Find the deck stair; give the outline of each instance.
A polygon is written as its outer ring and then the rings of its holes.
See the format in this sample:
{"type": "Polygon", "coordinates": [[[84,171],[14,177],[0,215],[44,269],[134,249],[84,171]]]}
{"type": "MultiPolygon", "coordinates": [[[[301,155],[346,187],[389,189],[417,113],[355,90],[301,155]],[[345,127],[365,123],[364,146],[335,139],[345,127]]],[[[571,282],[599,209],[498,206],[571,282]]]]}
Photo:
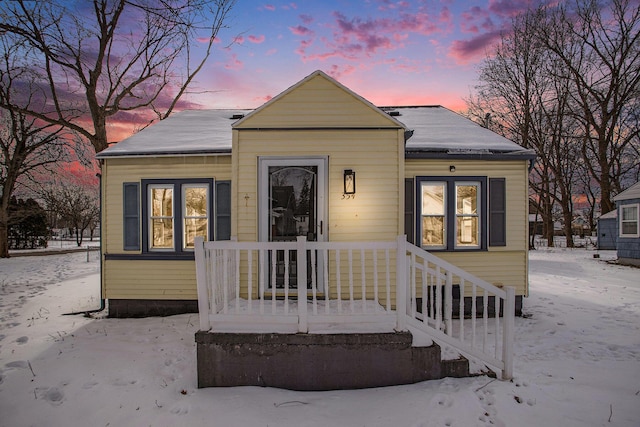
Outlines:
{"type": "MultiPolygon", "coordinates": [[[[394,241],[376,242],[310,242],[301,237],[295,242],[244,242],[228,241],[206,242],[198,238],[195,245],[200,331],[195,335],[198,346],[198,373],[200,385],[246,385],[242,372],[252,379],[250,384],[306,389],[304,384],[315,384],[322,389],[322,383],[354,371],[354,378],[359,366],[389,386],[384,374],[376,373],[377,359],[389,370],[389,354],[412,365],[410,371],[394,373],[398,384],[445,376],[469,375],[467,359],[505,379],[512,377],[515,292],[513,288],[499,288],[407,242],[403,235],[394,241]],[[349,360],[366,360],[367,354],[378,356],[347,371],[349,360]],[[453,362],[442,361],[441,346],[454,353],[453,362]],[[281,365],[295,373],[290,380],[279,379],[283,374],[281,365]],[[320,353],[328,356],[326,363],[314,362],[320,353]],[[415,371],[431,371],[430,378],[415,371]],[[412,344],[401,350],[407,341],[408,335],[412,344]],[[224,382],[220,377],[225,372],[229,374],[224,382]],[[290,263],[277,262],[291,259],[298,261],[290,263]],[[309,283],[299,288],[295,283],[309,283]],[[310,383],[302,378],[316,378],[310,383]],[[274,290],[269,283],[278,283],[274,290]],[[229,375],[235,369],[238,375],[229,375]]],[[[358,388],[344,386],[336,382],[334,388],[358,388]]]]}

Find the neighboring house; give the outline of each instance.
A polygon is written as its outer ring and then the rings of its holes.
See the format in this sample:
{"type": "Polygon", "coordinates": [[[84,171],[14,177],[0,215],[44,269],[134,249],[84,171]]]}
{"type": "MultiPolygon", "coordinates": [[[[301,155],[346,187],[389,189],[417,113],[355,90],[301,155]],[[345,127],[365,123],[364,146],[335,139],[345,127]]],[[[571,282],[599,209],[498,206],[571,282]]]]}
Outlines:
{"type": "Polygon", "coordinates": [[[618,263],[640,266],[640,181],[633,185],[613,198],[616,204],[618,215],[618,233],[616,249],[617,249],[618,263]]]}
{"type": "MultiPolygon", "coordinates": [[[[386,313],[406,303],[416,318],[431,310],[437,326],[452,321],[450,297],[466,299],[460,307],[461,318],[473,311],[486,315],[502,309],[506,300],[501,289],[514,288],[518,313],[528,292],[528,173],[535,154],[443,107],[406,107],[378,108],[318,70],[255,110],[205,110],[180,112],[98,154],[102,169],[102,285],[110,316],[162,315],[197,310],[199,290],[202,331],[212,328],[202,311],[224,303],[233,295],[236,310],[251,310],[252,300],[261,301],[260,315],[265,315],[263,305],[285,303],[285,317],[291,294],[307,291],[298,289],[300,280],[306,280],[315,304],[317,294],[325,298],[327,314],[345,298],[354,312],[373,300],[375,308],[386,304],[386,313]],[[197,290],[194,250],[198,237],[230,246],[206,257],[198,281],[214,271],[224,271],[224,297],[203,286],[197,290]],[[423,284],[408,290],[394,285],[405,273],[402,263],[403,234],[411,244],[411,278],[424,276],[423,284]],[[386,250],[386,293],[378,289],[378,275],[368,269],[383,263],[386,250]],[[297,239],[299,244],[326,245],[249,253],[258,248],[280,248],[297,239]],[[473,281],[476,276],[496,296],[495,304],[473,281]],[[341,276],[336,270],[361,260],[362,267],[341,276]],[[375,242],[381,242],[372,262],[365,253],[375,242]],[[321,249],[337,250],[335,257],[322,259],[321,249]],[[344,242],[362,242],[357,251],[344,242]],[[418,267],[414,260],[421,255],[426,260],[418,267]],[[441,303],[449,314],[439,318],[441,303]],[[441,285],[442,295],[432,290],[441,285]],[[296,261],[307,256],[306,264],[296,261]]],[[[255,332],[272,331],[262,317],[244,316],[244,327],[255,332]]],[[[265,380],[258,384],[282,384],[265,380]]],[[[298,331],[308,331],[306,323],[298,331]]]]}
{"type": "Polygon", "coordinates": [[[618,210],[613,210],[599,217],[597,221],[597,247],[601,250],[615,250],[618,233],[617,214],[618,210]]]}

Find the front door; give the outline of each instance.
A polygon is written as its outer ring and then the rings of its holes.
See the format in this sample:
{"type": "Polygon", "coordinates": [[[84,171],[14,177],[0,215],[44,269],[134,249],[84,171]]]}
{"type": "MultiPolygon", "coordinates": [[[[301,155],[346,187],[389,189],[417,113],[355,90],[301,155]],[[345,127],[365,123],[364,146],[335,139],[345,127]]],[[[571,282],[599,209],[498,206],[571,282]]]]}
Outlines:
{"type": "MultiPolygon", "coordinates": [[[[325,182],[326,158],[262,158],[260,162],[260,240],[269,242],[296,241],[298,236],[305,236],[308,241],[323,241],[325,234],[325,182]]],[[[275,288],[282,289],[286,284],[290,288],[297,288],[297,253],[291,250],[287,255],[283,250],[275,253],[275,279],[273,273],[273,259],[267,260],[270,267],[268,278],[269,288],[273,289],[275,280],[275,288]]],[[[307,266],[307,288],[314,282],[313,271],[319,272],[315,258],[308,257],[307,266]],[[312,262],[316,265],[312,269],[312,262]]],[[[323,282],[316,277],[316,282],[319,286],[323,282]]]]}

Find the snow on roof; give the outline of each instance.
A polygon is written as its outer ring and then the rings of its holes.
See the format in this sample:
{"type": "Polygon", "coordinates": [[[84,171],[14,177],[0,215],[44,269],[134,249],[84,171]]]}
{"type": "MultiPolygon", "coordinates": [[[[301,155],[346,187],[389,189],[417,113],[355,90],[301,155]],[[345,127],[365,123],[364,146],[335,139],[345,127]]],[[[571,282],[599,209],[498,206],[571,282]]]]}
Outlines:
{"type": "Polygon", "coordinates": [[[122,156],[189,154],[204,154],[231,153],[232,130],[231,125],[252,110],[215,110],[186,110],[175,114],[164,120],[150,126],[98,154],[97,158],[102,158],[122,156]]]}
{"type": "Polygon", "coordinates": [[[640,198],[640,181],[630,187],[620,193],[614,197],[613,198],[614,201],[619,201],[624,200],[635,199],[640,198]]]}
{"type": "Polygon", "coordinates": [[[615,209],[611,211],[602,215],[597,219],[599,220],[612,219],[616,219],[617,217],[617,210],[615,209]]]}
{"type": "MultiPolygon", "coordinates": [[[[175,114],[147,128],[98,154],[98,158],[125,156],[203,154],[230,153],[232,141],[232,124],[254,110],[187,110],[175,114]]],[[[425,107],[427,106],[384,108],[393,118],[402,123],[413,133],[406,142],[406,153],[438,153],[448,155],[523,155],[534,158],[534,153],[456,113],[441,106],[425,107]]]]}
{"type": "Polygon", "coordinates": [[[406,152],[438,152],[452,154],[493,154],[497,153],[510,154],[533,154],[532,152],[513,142],[442,106],[434,106],[432,107],[398,107],[389,110],[400,114],[396,117],[399,121],[405,124],[408,129],[413,130],[413,134],[406,144],[406,152]]]}

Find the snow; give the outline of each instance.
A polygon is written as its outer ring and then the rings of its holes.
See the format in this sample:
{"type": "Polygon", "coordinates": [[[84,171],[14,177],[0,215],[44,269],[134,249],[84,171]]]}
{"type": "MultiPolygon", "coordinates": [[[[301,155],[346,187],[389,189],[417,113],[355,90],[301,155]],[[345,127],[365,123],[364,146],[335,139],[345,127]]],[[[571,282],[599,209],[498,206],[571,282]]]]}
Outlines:
{"type": "Polygon", "coordinates": [[[66,313],[99,307],[99,268],[97,252],[71,254],[0,259],[0,426],[63,426],[80,425],[141,426],[208,425],[235,426],[391,426],[640,426],[640,270],[607,262],[615,257],[614,251],[599,251],[600,259],[593,258],[596,251],[546,248],[530,252],[531,296],[524,300],[525,317],[516,319],[515,374],[513,381],[500,381],[483,376],[461,379],[446,379],[402,386],[348,391],[305,392],[253,387],[196,389],[194,334],[198,324],[197,315],[189,314],[162,318],[128,319],[90,318],[66,313]]]}
{"type": "MultiPolygon", "coordinates": [[[[125,156],[156,155],[184,155],[207,154],[230,155],[232,142],[232,126],[236,120],[230,118],[248,114],[253,110],[185,110],[151,126],[97,154],[97,159],[125,156]]],[[[476,154],[489,155],[493,153],[508,155],[516,155],[533,156],[534,153],[456,113],[441,106],[395,107],[392,110],[400,114],[395,119],[414,132],[406,144],[406,151],[411,152],[430,152],[447,153],[455,155],[476,154]]]]}

